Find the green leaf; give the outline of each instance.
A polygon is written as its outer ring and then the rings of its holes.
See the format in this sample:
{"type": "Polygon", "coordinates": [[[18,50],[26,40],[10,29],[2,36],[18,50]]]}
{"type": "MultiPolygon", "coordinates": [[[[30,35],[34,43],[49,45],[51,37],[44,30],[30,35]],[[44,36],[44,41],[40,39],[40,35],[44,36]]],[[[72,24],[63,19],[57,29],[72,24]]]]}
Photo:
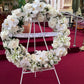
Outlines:
{"type": "Polygon", "coordinates": [[[24,25],[23,18],[20,20],[19,18],[19,22],[18,26],[22,28],[22,25],[24,25]]]}
{"type": "Polygon", "coordinates": [[[4,47],[5,49],[9,51],[10,55],[11,53],[11,49],[6,47],[4,47]]]}
{"type": "Polygon", "coordinates": [[[18,0],[19,4],[19,6],[20,8],[26,4],[26,1],[24,0],[18,0]]]}

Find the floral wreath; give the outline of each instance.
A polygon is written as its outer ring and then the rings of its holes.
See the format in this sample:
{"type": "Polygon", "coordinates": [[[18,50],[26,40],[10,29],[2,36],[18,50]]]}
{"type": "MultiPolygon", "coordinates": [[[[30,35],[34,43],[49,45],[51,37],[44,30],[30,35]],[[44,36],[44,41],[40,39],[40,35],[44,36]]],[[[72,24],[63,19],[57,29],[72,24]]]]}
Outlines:
{"type": "Polygon", "coordinates": [[[31,72],[36,71],[44,69],[51,68],[53,65],[58,64],[58,63],[61,59],[62,56],[66,56],[67,52],[68,47],[69,49],[70,43],[70,36],[69,38],[70,31],[71,30],[67,29],[67,21],[65,17],[59,12],[50,5],[40,1],[41,0],[35,0],[32,4],[28,3],[24,6],[23,7],[12,11],[12,15],[8,15],[6,19],[4,21],[2,25],[2,29],[1,36],[3,43],[3,45],[6,51],[6,56],[9,61],[13,63],[18,67],[22,67],[23,69],[33,71],[31,72]],[[39,22],[44,22],[42,21],[47,20],[48,22],[49,27],[51,27],[52,28],[54,32],[60,32],[63,34],[61,35],[60,35],[53,37],[53,41],[52,46],[54,48],[48,51],[37,51],[36,53],[32,54],[29,53],[25,47],[21,44],[19,44],[19,39],[11,37],[10,38],[10,33],[11,35],[15,34],[22,33],[24,29],[22,25],[26,24],[26,23],[30,22],[34,19],[36,18],[39,22]]]}

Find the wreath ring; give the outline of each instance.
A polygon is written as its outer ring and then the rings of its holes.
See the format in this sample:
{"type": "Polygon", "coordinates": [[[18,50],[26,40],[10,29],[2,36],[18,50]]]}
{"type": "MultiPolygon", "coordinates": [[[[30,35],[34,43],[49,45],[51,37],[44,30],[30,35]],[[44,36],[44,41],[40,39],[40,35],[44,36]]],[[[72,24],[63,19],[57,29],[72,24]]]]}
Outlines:
{"type": "Polygon", "coordinates": [[[8,15],[7,17],[4,21],[2,25],[1,37],[3,42],[3,45],[6,51],[6,56],[9,61],[13,63],[18,67],[20,67],[26,70],[29,70],[33,72],[34,71],[43,70],[41,69],[51,68],[53,65],[58,64],[58,63],[61,59],[62,56],[66,56],[67,52],[68,47],[69,49],[70,43],[70,38],[69,36],[70,32],[68,28],[67,30],[67,21],[65,17],[59,12],[56,10],[51,6],[50,5],[40,1],[36,0],[32,3],[33,4],[28,3],[24,6],[23,7],[12,11],[12,15],[8,15]],[[53,41],[52,46],[54,48],[48,51],[37,51],[36,53],[32,54],[29,53],[23,45],[19,44],[19,39],[10,37],[10,35],[19,34],[17,33],[22,33],[23,29],[24,29],[22,25],[23,25],[33,20],[36,19],[40,22],[42,22],[46,20],[48,21],[48,26],[52,28],[54,32],[58,33],[58,32],[63,34],[61,35],[60,35],[53,37],[53,41]]]}

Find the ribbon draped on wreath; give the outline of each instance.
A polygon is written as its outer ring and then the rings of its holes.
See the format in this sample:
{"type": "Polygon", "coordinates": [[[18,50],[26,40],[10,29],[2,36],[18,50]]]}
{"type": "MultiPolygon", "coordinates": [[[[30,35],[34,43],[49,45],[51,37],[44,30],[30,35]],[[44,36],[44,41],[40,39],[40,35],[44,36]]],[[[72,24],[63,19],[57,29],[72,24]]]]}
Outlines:
{"type": "Polygon", "coordinates": [[[32,4],[28,3],[25,6],[18,9],[12,11],[12,15],[8,15],[6,19],[4,21],[2,25],[1,37],[3,42],[3,45],[6,51],[6,56],[9,61],[13,63],[18,67],[22,67],[23,69],[33,71],[31,72],[41,70],[43,69],[50,68],[54,65],[59,63],[58,62],[62,59],[61,58],[62,56],[66,56],[67,52],[68,47],[69,49],[70,43],[70,36],[69,38],[70,31],[71,30],[67,29],[67,21],[65,17],[59,12],[50,5],[40,1],[41,0],[35,0],[32,4]],[[10,34],[13,35],[17,34],[22,33],[23,29],[24,31],[23,25],[25,25],[25,24],[30,22],[35,19],[36,19],[40,22],[44,22],[45,20],[48,21],[48,26],[52,28],[54,32],[59,33],[61,32],[63,34],[58,34],[58,36],[53,37],[53,43],[51,44],[53,48],[53,49],[46,51],[45,50],[41,51],[37,51],[36,53],[32,54],[29,53],[25,47],[21,44],[19,44],[19,39],[10,37],[10,34]]]}

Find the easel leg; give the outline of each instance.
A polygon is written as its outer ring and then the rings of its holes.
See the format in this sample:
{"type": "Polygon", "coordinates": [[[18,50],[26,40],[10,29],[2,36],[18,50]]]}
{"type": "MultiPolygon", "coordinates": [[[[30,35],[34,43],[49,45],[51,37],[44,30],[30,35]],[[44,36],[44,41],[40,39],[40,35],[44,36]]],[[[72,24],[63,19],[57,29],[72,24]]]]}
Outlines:
{"type": "Polygon", "coordinates": [[[36,71],[35,73],[35,79],[36,77],[36,71]]]}
{"type": "Polygon", "coordinates": [[[20,80],[20,84],[22,84],[23,74],[23,68],[22,70],[21,79],[20,80]]]}
{"type": "Polygon", "coordinates": [[[61,84],[57,73],[55,67],[56,66],[52,66],[54,67],[54,71],[57,78],[58,84],[61,84]]]}

